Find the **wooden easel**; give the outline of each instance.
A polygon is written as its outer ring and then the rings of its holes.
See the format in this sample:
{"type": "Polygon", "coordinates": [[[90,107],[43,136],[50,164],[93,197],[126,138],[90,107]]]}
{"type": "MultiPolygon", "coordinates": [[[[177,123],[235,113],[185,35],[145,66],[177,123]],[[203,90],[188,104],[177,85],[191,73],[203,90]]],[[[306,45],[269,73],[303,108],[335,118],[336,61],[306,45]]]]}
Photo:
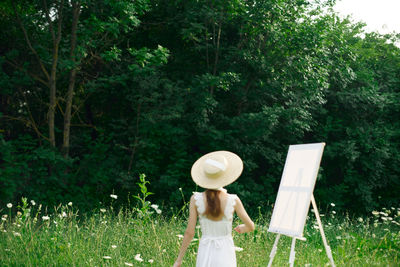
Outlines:
{"type": "MultiPolygon", "coordinates": [[[[320,217],[315,200],[315,199],[312,193],[311,196],[311,201],[314,211],[318,224],[319,229],[322,237],[323,242],[325,247],[326,253],[330,261],[331,267],[335,267],[334,261],[332,255],[331,249],[327,242],[323,228],[320,217]]],[[[289,259],[290,267],[293,267],[295,259],[295,245],[296,239],[302,240],[305,241],[306,239],[302,237],[303,238],[297,237],[292,237],[291,250],[289,259]]],[[[271,267],[272,265],[273,260],[277,250],[277,245],[281,234],[277,234],[276,238],[273,245],[270,255],[270,259],[267,267],[271,267]]]]}

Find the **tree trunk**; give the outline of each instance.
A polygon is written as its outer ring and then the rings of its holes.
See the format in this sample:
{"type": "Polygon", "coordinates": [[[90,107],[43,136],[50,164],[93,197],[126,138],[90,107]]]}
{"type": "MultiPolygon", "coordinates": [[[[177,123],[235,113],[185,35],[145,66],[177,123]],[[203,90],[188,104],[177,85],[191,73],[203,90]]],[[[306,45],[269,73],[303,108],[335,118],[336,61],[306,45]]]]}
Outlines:
{"type": "Polygon", "coordinates": [[[75,54],[76,50],[77,34],[77,26],[79,19],[80,12],[80,8],[79,3],[72,1],[73,9],[73,18],[71,30],[71,39],[70,54],[70,58],[73,63],[73,68],[70,73],[69,83],[68,87],[66,103],[66,107],[64,115],[64,123],[63,140],[63,144],[62,153],[65,158],[69,156],[70,138],[71,114],[74,91],[76,80],[76,75],[77,71],[75,54]]]}

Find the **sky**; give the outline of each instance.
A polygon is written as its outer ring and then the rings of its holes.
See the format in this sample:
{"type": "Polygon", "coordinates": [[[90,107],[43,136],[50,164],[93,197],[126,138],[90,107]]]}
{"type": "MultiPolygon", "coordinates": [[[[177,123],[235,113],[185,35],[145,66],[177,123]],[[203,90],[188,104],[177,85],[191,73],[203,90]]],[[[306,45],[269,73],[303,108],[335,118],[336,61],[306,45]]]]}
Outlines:
{"type": "Polygon", "coordinates": [[[354,21],[364,21],[367,25],[365,29],[367,32],[376,31],[382,34],[390,33],[394,31],[400,34],[400,0],[337,0],[334,10],[338,12],[343,16],[350,15],[352,16],[354,21]]]}

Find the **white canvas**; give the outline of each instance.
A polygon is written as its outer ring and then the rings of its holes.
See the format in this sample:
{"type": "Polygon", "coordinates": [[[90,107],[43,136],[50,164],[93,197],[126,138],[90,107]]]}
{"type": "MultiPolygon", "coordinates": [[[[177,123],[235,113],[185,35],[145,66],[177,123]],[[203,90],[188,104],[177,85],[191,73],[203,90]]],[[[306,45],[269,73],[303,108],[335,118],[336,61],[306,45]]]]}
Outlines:
{"type": "Polygon", "coordinates": [[[311,196],[313,192],[318,171],[325,143],[291,145],[288,152],[281,180],[279,189],[269,227],[269,232],[277,233],[299,238],[303,238],[303,230],[310,204],[311,196]]]}

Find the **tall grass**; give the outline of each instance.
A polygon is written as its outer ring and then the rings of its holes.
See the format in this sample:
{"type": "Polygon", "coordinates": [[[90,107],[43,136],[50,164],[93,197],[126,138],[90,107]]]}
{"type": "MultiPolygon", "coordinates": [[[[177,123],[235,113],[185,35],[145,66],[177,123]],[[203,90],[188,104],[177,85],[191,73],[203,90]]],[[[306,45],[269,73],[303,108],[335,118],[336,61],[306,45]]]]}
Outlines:
{"type": "MultiPolygon", "coordinates": [[[[94,211],[91,215],[79,214],[72,204],[60,205],[50,214],[36,203],[23,199],[22,204],[16,209],[5,207],[0,211],[2,218],[0,226],[0,266],[168,266],[172,266],[178,252],[186,225],[186,211],[177,213],[176,216],[164,217],[158,206],[130,209],[124,208],[117,211],[111,206],[94,211]]],[[[333,209],[322,217],[325,233],[337,266],[400,266],[400,209],[391,208],[376,212],[367,218],[351,218],[347,215],[336,215],[333,209]]],[[[260,214],[256,220],[256,231],[241,235],[233,233],[235,245],[238,249],[236,254],[238,266],[267,266],[271,249],[276,235],[267,231],[270,214],[260,214]]],[[[311,211],[304,232],[307,241],[297,241],[295,266],[326,266],[329,261],[325,253],[321,237],[311,211]]],[[[291,238],[282,236],[279,243],[273,266],[288,266],[291,238]]],[[[185,256],[183,266],[195,266],[197,248],[200,236],[200,230],[198,226],[196,235],[185,256]]],[[[240,223],[236,217],[233,225],[240,223]]]]}

